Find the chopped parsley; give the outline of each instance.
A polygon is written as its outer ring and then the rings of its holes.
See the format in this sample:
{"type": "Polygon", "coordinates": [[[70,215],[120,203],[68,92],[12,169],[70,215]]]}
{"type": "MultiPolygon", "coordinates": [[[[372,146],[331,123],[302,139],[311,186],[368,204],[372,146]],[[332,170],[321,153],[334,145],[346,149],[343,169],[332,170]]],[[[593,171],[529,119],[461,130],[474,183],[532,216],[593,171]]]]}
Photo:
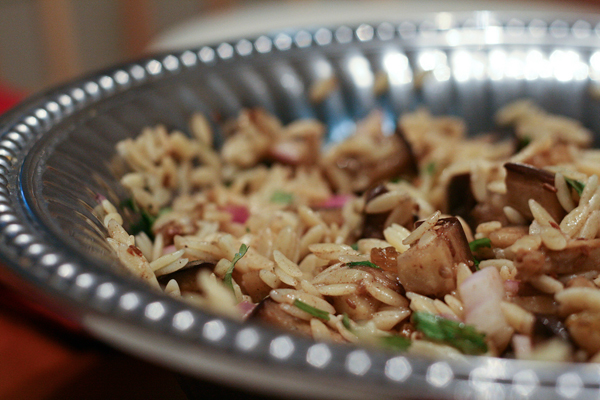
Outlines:
{"type": "Polygon", "coordinates": [[[230,266],[226,272],[223,279],[224,284],[233,290],[232,274],[236,264],[246,253],[248,249],[248,245],[242,244],[239,249],[238,253],[235,254],[232,261],[230,266]]]}
{"type": "Polygon", "coordinates": [[[131,210],[135,212],[139,211],[139,209],[133,198],[129,198],[124,200],[120,203],[120,207],[124,209],[126,208],[131,210]]]}
{"type": "Polygon", "coordinates": [[[147,234],[149,238],[153,239],[154,235],[152,231],[152,227],[155,222],[159,216],[167,212],[171,211],[171,207],[166,207],[160,210],[157,216],[154,216],[139,207],[137,203],[132,199],[134,198],[130,198],[123,201],[120,205],[122,209],[129,209],[134,213],[140,215],[140,219],[136,223],[131,226],[130,231],[134,236],[141,232],[143,232],[147,234]]]}
{"type": "Polygon", "coordinates": [[[350,246],[353,250],[358,251],[358,243],[355,243],[350,246]]]}
{"type": "Polygon", "coordinates": [[[529,136],[525,136],[523,137],[518,139],[517,146],[517,152],[521,151],[523,149],[528,146],[531,142],[532,141],[530,137],[529,136]]]}
{"type": "Polygon", "coordinates": [[[270,201],[274,203],[289,204],[293,202],[294,198],[293,194],[288,192],[280,191],[275,191],[272,196],[271,195],[270,201]]]}
{"type": "Polygon", "coordinates": [[[157,216],[157,218],[167,213],[172,211],[172,208],[170,207],[163,207],[163,208],[159,210],[159,212],[157,216]]]}
{"type": "Polygon", "coordinates": [[[352,330],[351,327],[351,325],[349,317],[347,313],[343,313],[342,323],[345,328],[350,331],[352,330]]]}
{"type": "Polygon", "coordinates": [[[411,340],[405,337],[401,336],[394,335],[392,336],[381,337],[381,341],[384,346],[394,350],[401,351],[406,351],[411,344],[411,340]]]}
{"type": "Polygon", "coordinates": [[[469,245],[471,252],[475,252],[480,249],[483,248],[491,248],[491,240],[488,238],[482,238],[474,240],[473,241],[469,243],[469,245]]]}
{"type": "MultiPolygon", "coordinates": [[[[488,238],[481,238],[479,239],[473,240],[473,241],[469,243],[469,245],[471,252],[475,252],[482,248],[491,248],[491,240],[488,238]]],[[[480,260],[473,256],[473,259],[475,270],[480,270],[479,263],[480,265],[480,260]]]]}
{"type": "Polygon", "coordinates": [[[369,261],[356,261],[354,262],[350,262],[346,263],[346,267],[347,266],[350,268],[361,266],[364,266],[377,269],[381,269],[380,267],[373,263],[369,261]]]}
{"type": "Polygon", "coordinates": [[[585,184],[581,182],[580,181],[565,177],[566,178],[564,178],[568,185],[572,187],[578,194],[580,196],[581,196],[585,187],[585,184]]]}
{"type": "Polygon", "coordinates": [[[433,161],[429,163],[425,166],[425,172],[429,175],[434,175],[436,169],[436,165],[433,161]]]}
{"type": "Polygon", "coordinates": [[[315,317],[325,321],[329,321],[330,320],[329,313],[325,311],[311,306],[297,299],[295,299],[293,305],[302,310],[315,317]]]}
{"type": "Polygon", "coordinates": [[[472,326],[424,312],[415,312],[413,315],[413,322],[415,323],[416,329],[420,331],[430,340],[446,344],[456,348],[465,354],[476,355],[485,353],[488,349],[485,340],[485,334],[479,332],[472,326]]]}

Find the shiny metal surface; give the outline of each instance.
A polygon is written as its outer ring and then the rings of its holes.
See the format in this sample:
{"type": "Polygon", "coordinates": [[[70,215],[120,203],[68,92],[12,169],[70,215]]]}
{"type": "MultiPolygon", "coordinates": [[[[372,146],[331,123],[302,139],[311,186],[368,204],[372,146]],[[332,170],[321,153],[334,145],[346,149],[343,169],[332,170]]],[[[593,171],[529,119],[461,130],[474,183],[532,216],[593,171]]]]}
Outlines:
{"type": "Polygon", "coordinates": [[[101,194],[116,204],[127,196],[115,177],[114,144],[119,140],[137,135],[142,127],[159,123],[186,132],[188,117],[197,110],[206,113],[217,127],[218,120],[235,115],[244,106],[263,106],[287,122],[302,117],[316,117],[330,125],[329,140],[339,140],[351,132],[354,122],[374,108],[384,109],[391,130],[398,115],[424,105],[437,114],[452,114],[464,117],[473,133],[493,129],[493,112],[510,101],[528,96],[549,111],[578,118],[588,127],[600,135],[600,18],[593,16],[518,16],[482,12],[466,14],[440,13],[418,18],[349,27],[324,27],[278,33],[153,57],[111,69],[33,98],[0,120],[0,253],[11,273],[67,308],[70,317],[79,321],[93,334],[115,345],[184,372],[266,392],[330,398],[386,398],[409,397],[432,398],[592,398],[600,391],[600,366],[540,363],[490,358],[468,358],[452,361],[426,360],[353,347],[315,343],[261,326],[243,325],[199,310],[155,292],[119,273],[118,262],[104,240],[105,230],[91,212],[101,194]],[[340,86],[320,104],[312,104],[306,96],[312,84],[335,75],[340,86]],[[388,75],[389,89],[381,93],[373,91],[377,79],[383,72],[388,75]]]}

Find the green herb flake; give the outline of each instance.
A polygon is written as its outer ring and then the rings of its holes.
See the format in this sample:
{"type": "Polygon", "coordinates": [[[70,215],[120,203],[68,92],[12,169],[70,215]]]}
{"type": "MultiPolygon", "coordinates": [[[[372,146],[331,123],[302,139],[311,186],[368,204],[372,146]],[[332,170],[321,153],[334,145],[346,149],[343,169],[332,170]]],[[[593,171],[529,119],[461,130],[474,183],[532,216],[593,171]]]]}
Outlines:
{"type": "Polygon", "coordinates": [[[456,348],[465,354],[472,355],[479,355],[487,352],[487,345],[485,342],[485,334],[479,332],[472,326],[424,312],[415,312],[413,315],[413,322],[415,323],[416,329],[420,331],[430,340],[447,344],[456,348]]]}
{"type": "Polygon", "coordinates": [[[429,175],[434,175],[436,169],[436,165],[433,161],[429,163],[425,166],[425,172],[429,175]]]}
{"type": "Polygon", "coordinates": [[[480,249],[483,248],[491,248],[491,240],[488,238],[482,238],[474,240],[473,241],[469,243],[469,245],[471,252],[475,252],[480,249]]]}
{"type": "Polygon", "coordinates": [[[165,207],[161,209],[160,209],[158,213],[157,218],[172,211],[172,208],[170,207],[165,207]]]}
{"type": "Polygon", "coordinates": [[[406,179],[402,177],[395,177],[390,180],[390,183],[394,183],[396,184],[402,182],[408,182],[407,179],[406,179]]]}
{"type": "Polygon", "coordinates": [[[345,328],[350,331],[352,330],[351,327],[351,325],[349,317],[347,313],[343,313],[342,323],[345,328]]]}
{"type": "Polygon", "coordinates": [[[405,351],[409,348],[411,344],[411,340],[405,337],[401,336],[393,335],[395,336],[391,336],[381,337],[381,341],[384,346],[391,349],[399,351],[405,351]]]}
{"type": "Polygon", "coordinates": [[[129,198],[125,200],[124,200],[120,203],[120,207],[123,209],[127,208],[135,212],[137,212],[139,209],[133,198],[129,198]]]}
{"type": "Polygon", "coordinates": [[[353,250],[358,251],[358,243],[355,243],[350,246],[353,250]]]}
{"type": "Polygon", "coordinates": [[[293,194],[289,193],[290,192],[279,191],[275,191],[272,196],[271,195],[270,201],[274,203],[287,204],[289,204],[293,202],[294,198],[293,194]]]}
{"type": "Polygon", "coordinates": [[[369,261],[358,261],[354,262],[350,262],[346,263],[346,267],[347,266],[350,268],[352,268],[360,266],[364,266],[377,269],[381,269],[380,267],[373,263],[369,261]]]}
{"type": "MultiPolygon", "coordinates": [[[[130,230],[131,234],[135,236],[141,232],[146,233],[149,238],[153,239],[154,235],[152,231],[152,227],[157,218],[157,217],[150,214],[146,211],[140,208],[134,200],[133,198],[130,198],[122,201],[120,205],[122,209],[130,209],[133,213],[141,215],[139,219],[135,224],[131,225],[130,230]]],[[[170,211],[170,208],[164,208],[159,211],[159,215],[165,212],[170,211]]]]}
{"type": "Polygon", "coordinates": [[[297,299],[295,299],[293,304],[299,309],[306,312],[311,315],[315,317],[325,321],[329,321],[330,320],[329,313],[325,311],[311,306],[297,299]]]}
{"type": "Polygon", "coordinates": [[[248,245],[242,244],[239,249],[238,253],[235,254],[230,266],[226,272],[223,281],[225,285],[233,290],[232,274],[234,270],[236,264],[246,253],[248,249],[248,245]]]}
{"type": "Polygon", "coordinates": [[[532,141],[530,137],[529,136],[525,136],[523,137],[518,139],[517,146],[517,152],[521,151],[523,149],[528,146],[531,142],[532,141]]]}
{"type": "Polygon", "coordinates": [[[580,181],[565,177],[566,178],[564,178],[568,185],[569,185],[577,192],[579,196],[581,196],[585,187],[585,184],[581,182],[580,181]]]}
{"type": "MultiPolygon", "coordinates": [[[[469,243],[469,245],[471,252],[475,252],[482,248],[491,248],[491,240],[488,238],[481,238],[479,239],[473,240],[473,241],[469,243]]],[[[479,263],[480,265],[480,260],[477,258],[473,256],[473,259],[475,270],[480,270],[479,263]]]]}

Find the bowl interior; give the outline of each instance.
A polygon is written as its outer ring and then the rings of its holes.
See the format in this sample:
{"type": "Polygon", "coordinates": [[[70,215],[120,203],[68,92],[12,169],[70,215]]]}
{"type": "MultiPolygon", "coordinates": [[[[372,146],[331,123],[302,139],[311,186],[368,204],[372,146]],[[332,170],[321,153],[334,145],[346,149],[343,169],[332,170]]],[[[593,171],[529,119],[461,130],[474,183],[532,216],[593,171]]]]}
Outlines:
{"type": "Polygon", "coordinates": [[[194,60],[195,65],[187,67],[174,56],[171,62],[178,64],[175,71],[169,71],[168,61],[149,60],[137,72],[146,79],[139,84],[131,71],[127,90],[108,74],[102,78],[109,89],[90,81],[79,93],[93,103],[80,107],[43,137],[29,153],[23,172],[24,176],[31,176],[23,185],[25,199],[38,220],[50,231],[48,239],[63,242],[80,255],[115,262],[104,240],[105,231],[91,212],[99,196],[104,196],[117,205],[128,196],[117,181],[124,168],[114,163],[115,144],[120,140],[138,135],[144,127],[160,124],[188,133],[188,120],[194,112],[203,112],[212,122],[218,143],[222,138],[219,126],[222,121],[236,116],[243,107],[262,107],[278,116],[285,123],[301,118],[316,118],[328,124],[328,140],[337,141],[351,133],[357,121],[374,109],[384,110],[387,123],[392,129],[399,115],[423,106],[435,114],[457,115],[465,119],[471,134],[494,131],[494,113],[505,104],[521,98],[530,98],[546,110],[578,119],[595,132],[600,132],[600,101],[590,74],[593,70],[594,49],[535,43],[514,44],[484,44],[459,46],[419,45],[398,37],[383,41],[375,35],[371,40],[320,45],[259,54],[239,55],[241,46],[219,47],[213,55],[202,54],[208,61],[194,60]],[[323,101],[316,103],[308,98],[311,87],[333,76],[339,83],[323,101]],[[375,86],[384,73],[389,87],[382,91],[375,86]]]}

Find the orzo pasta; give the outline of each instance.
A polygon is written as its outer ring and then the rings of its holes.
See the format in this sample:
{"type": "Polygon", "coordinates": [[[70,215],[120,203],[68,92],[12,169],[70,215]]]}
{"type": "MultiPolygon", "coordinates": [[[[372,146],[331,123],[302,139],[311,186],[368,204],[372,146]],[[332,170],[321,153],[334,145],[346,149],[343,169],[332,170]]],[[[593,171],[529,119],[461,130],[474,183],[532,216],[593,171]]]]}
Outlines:
{"type": "Polygon", "coordinates": [[[388,346],[414,353],[457,358],[461,353],[557,361],[600,360],[600,216],[600,151],[591,149],[591,134],[576,121],[548,114],[526,100],[506,106],[497,114],[498,131],[468,138],[464,121],[420,110],[400,116],[395,133],[383,132],[381,112],[375,111],[358,124],[354,133],[342,142],[323,146],[328,128],[316,120],[298,120],[286,125],[262,109],[248,109],[219,128],[226,139],[220,149],[214,149],[212,127],[203,116],[193,116],[190,136],[158,126],[146,128],[138,137],[118,143],[117,152],[131,170],[120,179],[132,196],[118,208],[103,198],[96,210],[108,231],[108,240],[125,266],[135,275],[168,294],[234,318],[263,321],[314,339],[388,346]]]}

